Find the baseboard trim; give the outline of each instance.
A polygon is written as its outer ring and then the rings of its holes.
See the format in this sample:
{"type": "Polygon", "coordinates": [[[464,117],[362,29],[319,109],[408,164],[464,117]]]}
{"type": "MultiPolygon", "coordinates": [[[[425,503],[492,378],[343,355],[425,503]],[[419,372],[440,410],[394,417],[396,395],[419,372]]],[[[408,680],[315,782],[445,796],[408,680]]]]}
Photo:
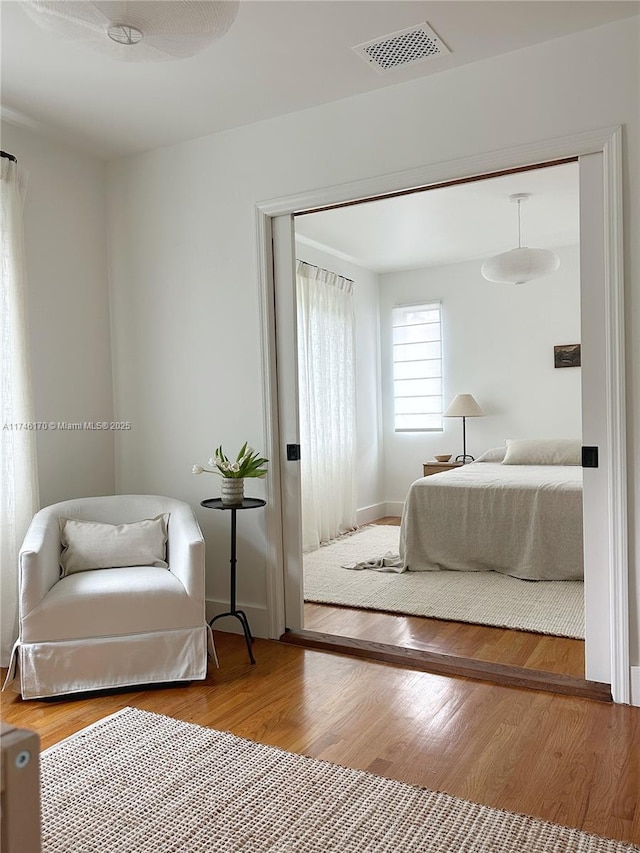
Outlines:
{"type": "Polygon", "coordinates": [[[385,516],[391,516],[402,517],[404,509],[404,504],[403,500],[398,502],[386,502],[386,511],[385,516]]]}
{"type": "Polygon", "coordinates": [[[612,701],[610,685],[561,674],[531,670],[515,666],[414,649],[406,649],[382,643],[304,630],[294,632],[290,631],[280,637],[280,641],[317,650],[328,651],[392,664],[437,674],[485,681],[504,686],[531,689],[608,702],[612,701]]]}
{"type": "Polygon", "coordinates": [[[640,707],[640,666],[630,666],[630,696],[632,706],[640,707]]]}
{"type": "Polygon", "coordinates": [[[386,515],[387,504],[384,502],[374,504],[357,510],[356,520],[358,526],[366,525],[386,515]]]}

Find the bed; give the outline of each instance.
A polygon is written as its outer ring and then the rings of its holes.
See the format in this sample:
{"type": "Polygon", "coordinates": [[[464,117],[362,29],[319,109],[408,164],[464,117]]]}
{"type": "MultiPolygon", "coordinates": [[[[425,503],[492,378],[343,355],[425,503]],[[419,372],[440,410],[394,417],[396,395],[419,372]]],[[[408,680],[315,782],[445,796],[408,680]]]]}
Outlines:
{"type": "Polygon", "coordinates": [[[582,471],[576,460],[576,442],[568,454],[524,454],[519,456],[524,462],[508,463],[509,442],[506,448],[499,448],[477,461],[452,470],[419,479],[411,485],[405,504],[400,533],[400,556],[405,569],[412,571],[456,570],[463,571],[494,571],[528,580],[578,580],[583,578],[582,471]],[[571,463],[551,464],[524,464],[532,459],[545,461],[571,459],[571,463]]]}

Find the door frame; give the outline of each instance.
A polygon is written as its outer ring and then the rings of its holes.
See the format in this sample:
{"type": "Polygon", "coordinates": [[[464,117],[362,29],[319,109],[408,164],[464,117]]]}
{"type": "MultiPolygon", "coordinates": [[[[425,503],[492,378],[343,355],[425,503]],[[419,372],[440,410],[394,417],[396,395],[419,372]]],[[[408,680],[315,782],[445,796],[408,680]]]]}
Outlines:
{"type": "MultiPolygon", "coordinates": [[[[297,442],[297,436],[286,435],[280,428],[276,344],[276,284],[274,270],[273,219],[341,203],[427,187],[439,183],[545,163],[564,158],[602,154],[601,198],[602,210],[598,212],[604,233],[596,235],[602,248],[602,286],[600,294],[606,333],[602,349],[604,360],[604,398],[606,406],[606,437],[601,458],[605,481],[608,543],[604,596],[608,601],[608,633],[602,645],[608,645],[608,678],[597,673],[587,677],[610,682],[614,703],[630,703],[628,536],[624,312],[622,179],[622,127],[610,127],[453,160],[258,202],[255,206],[257,266],[261,311],[265,442],[272,462],[271,474],[266,483],[267,598],[269,637],[278,638],[285,632],[285,575],[292,550],[284,525],[284,500],[281,467],[286,461],[286,443],[297,442]]],[[[293,226],[289,230],[291,244],[279,248],[293,258],[293,226]]]]}

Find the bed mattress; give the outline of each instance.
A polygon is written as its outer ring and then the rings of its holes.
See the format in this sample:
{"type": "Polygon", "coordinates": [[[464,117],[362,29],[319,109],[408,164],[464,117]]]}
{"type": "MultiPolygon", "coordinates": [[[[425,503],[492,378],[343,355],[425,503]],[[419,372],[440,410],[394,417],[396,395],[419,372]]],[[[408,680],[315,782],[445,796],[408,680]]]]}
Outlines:
{"type": "Polygon", "coordinates": [[[475,462],[456,469],[416,480],[410,488],[404,508],[400,538],[400,556],[407,569],[413,571],[457,570],[462,571],[495,571],[528,580],[575,580],[583,577],[582,468],[574,465],[541,466],[475,462]]]}

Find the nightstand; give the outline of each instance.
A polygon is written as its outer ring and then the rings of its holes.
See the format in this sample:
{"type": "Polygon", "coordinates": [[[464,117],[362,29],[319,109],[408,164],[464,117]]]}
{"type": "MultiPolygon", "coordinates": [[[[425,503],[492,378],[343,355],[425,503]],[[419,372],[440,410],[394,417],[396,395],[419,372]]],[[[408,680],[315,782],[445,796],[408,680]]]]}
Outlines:
{"type": "Polygon", "coordinates": [[[451,461],[446,463],[435,461],[431,461],[423,464],[423,477],[425,477],[453,469],[464,466],[462,462],[451,461]]]}

